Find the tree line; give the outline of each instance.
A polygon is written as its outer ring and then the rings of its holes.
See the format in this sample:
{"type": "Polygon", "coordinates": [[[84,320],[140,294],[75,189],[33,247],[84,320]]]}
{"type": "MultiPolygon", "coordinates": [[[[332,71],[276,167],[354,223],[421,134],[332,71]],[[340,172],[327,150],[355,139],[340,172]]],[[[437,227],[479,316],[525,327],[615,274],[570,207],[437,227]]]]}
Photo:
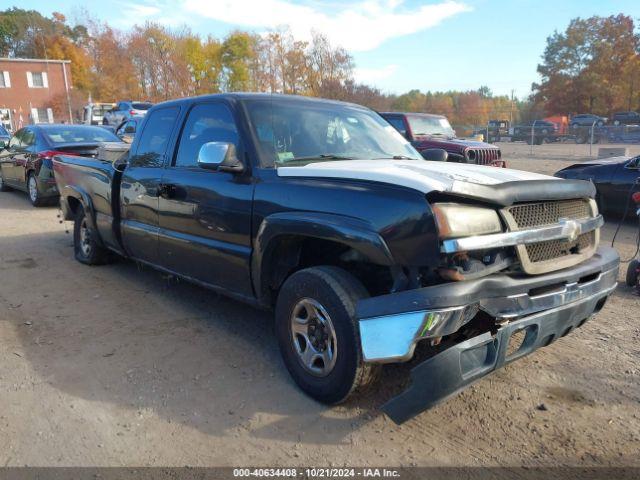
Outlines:
{"type": "MultiPolygon", "coordinates": [[[[414,111],[445,114],[454,125],[485,125],[489,119],[530,120],[544,115],[590,112],[609,115],[613,109],[626,110],[640,108],[640,41],[632,18],[623,15],[573,20],[565,32],[550,35],[538,70],[542,81],[532,85],[532,94],[523,101],[493,94],[489,88],[483,86],[471,91],[424,92],[415,89],[403,94],[392,94],[354,80],[354,59],[347,50],[332,44],[322,33],[314,32],[308,42],[296,39],[286,27],[263,34],[237,30],[222,38],[197,36],[186,27],[176,30],[151,22],[122,31],[90,18],[71,22],[58,12],[47,18],[38,12],[14,7],[0,12],[0,57],[70,59],[74,88],[72,99],[74,110],[80,110],[90,96],[95,101],[113,102],[122,99],[137,99],[155,102],[186,96],[233,91],[255,91],[307,95],[343,100],[365,105],[380,111],[389,110],[414,111]]],[[[53,100],[55,109],[66,109],[66,97],[53,100]]]]}

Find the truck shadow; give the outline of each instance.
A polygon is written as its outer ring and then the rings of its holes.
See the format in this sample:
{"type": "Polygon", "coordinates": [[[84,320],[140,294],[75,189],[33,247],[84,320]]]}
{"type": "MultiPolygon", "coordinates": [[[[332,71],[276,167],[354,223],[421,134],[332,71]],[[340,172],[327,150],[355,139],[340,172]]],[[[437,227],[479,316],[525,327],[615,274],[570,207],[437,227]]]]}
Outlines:
{"type": "Polygon", "coordinates": [[[101,267],[89,267],[76,263],[72,255],[71,237],[60,232],[0,238],[0,270],[5,280],[0,288],[0,307],[17,332],[22,346],[21,356],[40,377],[53,387],[72,397],[118,405],[122,410],[122,426],[126,429],[133,419],[151,414],[217,436],[235,435],[248,432],[253,436],[305,443],[330,444],[343,443],[347,435],[379,414],[374,407],[385,400],[378,391],[341,406],[330,408],[307,398],[292,382],[280,358],[274,333],[271,313],[257,310],[188,283],[171,279],[156,271],[125,260],[101,267]]]}

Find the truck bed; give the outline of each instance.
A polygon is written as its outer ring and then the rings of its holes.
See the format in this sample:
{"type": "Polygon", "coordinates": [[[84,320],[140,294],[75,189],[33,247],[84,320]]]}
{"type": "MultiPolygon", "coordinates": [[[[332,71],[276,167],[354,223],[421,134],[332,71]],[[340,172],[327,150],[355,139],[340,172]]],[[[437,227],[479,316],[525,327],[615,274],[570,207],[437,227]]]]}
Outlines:
{"type": "MultiPolygon", "coordinates": [[[[115,169],[111,161],[98,158],[90,158],[68,155],[56,155],[53,160],[54,173],[60,194],[62,198],[73,198],[68,204],[69,208],[63,212],[65,220],[72,220],[81,205],[74,199],[81,198],[84,205],[91,205],[94,216],[91,220],[94,224],[103,243],[107,246],[121,251],[115,222],[119,220],[119,208],[118,204],[120,172],[115,169]]],[[[103,152],[100,156],[105,156],[103,152]]]]}

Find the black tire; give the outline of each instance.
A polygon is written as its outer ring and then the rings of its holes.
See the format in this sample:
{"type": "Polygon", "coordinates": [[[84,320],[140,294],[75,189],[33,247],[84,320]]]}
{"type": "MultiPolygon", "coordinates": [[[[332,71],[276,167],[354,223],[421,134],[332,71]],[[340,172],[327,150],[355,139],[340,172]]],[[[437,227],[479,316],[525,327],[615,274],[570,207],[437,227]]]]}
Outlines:
{"type": "Polygon", "coordinates": [[[110,258],[110,254],[108,250],[98,244],[95,238],[95,234],[89,226],[86,220],[86,215],[84,209],[80,206],[76,215],[74,223],[74,256],[78,262],[88,265],[99,265],[107,263],[110,258]],[[86,231],[83,233],[83,228],[86,231]]]}
{"type": "Polygon", "coordinates": [[[5,192],[13,190],[8,186],[6,184],[4,181],[4,178],[2,173],[0,169],[0,192],[5,192]]]}
{"type": "Polygon", "coordinates": [[[34,207],[41,207],[47,203],[47,199],[42,197],[38,183],[37,178],[34,172],[29,172],[27,179],[27,193],[30,201],[34,207]]]}
{"type": "MultiPolygon", "coordinates": [[[[298,271],[289,277],[282,286],[278,296],[275,315],[275,329],[282,357],[287,369],[298,386],[311,397],[323,403],[334,404],[345,401],[348,397],[374,382],[379,371],[378,365],[364,363],[360,345],[359,329],[355,317],[355,307],[358,300],[369,296],[367,291],[357,279],[342,269],[330,266],[319,266],[298,271]],[[304,364],[300,351],[301,341],[305,339],[305,352],[309,345],[309,338],[316,334],[316,329],[307,331],[306,336],[295,335],[292,331],[294,313],[303,303],[310,300],[316,302],[328,316],[335,335],[335,358],[333,366],[322,373],[312,373],[304,364]]],[[[313,318],[307,311],[306,318],[313,318]]]]}
{"type": "Polygon", "coordinates": [[[626,275],[626,284],[630,287],[634,287],[638,285],[638,269],[640,262],[636,259],[629,263],[626,275]]]}

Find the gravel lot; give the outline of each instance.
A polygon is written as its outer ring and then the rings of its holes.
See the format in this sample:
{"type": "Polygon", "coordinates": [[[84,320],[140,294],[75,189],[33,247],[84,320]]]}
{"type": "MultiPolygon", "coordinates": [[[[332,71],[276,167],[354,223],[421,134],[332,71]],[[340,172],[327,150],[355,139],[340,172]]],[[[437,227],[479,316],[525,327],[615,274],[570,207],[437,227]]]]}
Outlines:
{"type": "MultiPolygon", "coordinates": [[[[305,466],[372,465],[477,466],[640,465],[640,300],[622,283],[604,311],[578,331],[494,374],[458,396],[399,427],[376,410],[389,394],[386,387],[341,407],[327,408],[299,393],[280,362],[270,315],[125,261],[102,267],[86,267],[72,259],[72,239],[56,217],[56,208],[32,209],[24,193],[0,193],[0,465],[63,466],[198,466],[293,465],[305,466]]],[[[509,166],[549,173],[584,157],[585,145],[547,145],[536,147],[532,158],[527,144],[502,144],[509,166]]],[[[630,224],[623,227],[617,246],[623,257],[631,256],[637,228],[630,224]]],[[[393,380],[403,367],[387,367],[384,376],[393,380]]],[[[605,226],[604,241],[610,240],[615,226],[614,220],[605,226]]]]}

